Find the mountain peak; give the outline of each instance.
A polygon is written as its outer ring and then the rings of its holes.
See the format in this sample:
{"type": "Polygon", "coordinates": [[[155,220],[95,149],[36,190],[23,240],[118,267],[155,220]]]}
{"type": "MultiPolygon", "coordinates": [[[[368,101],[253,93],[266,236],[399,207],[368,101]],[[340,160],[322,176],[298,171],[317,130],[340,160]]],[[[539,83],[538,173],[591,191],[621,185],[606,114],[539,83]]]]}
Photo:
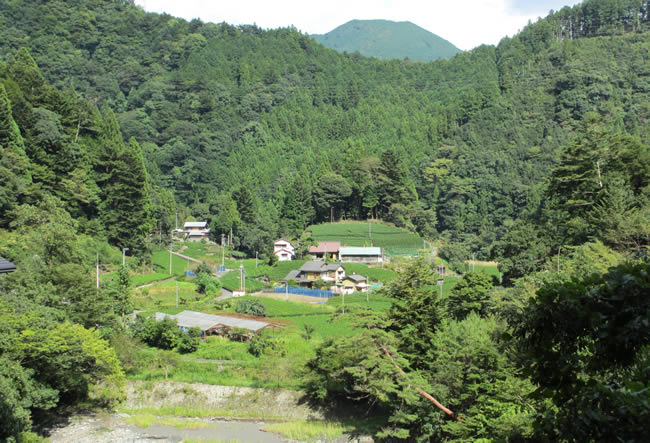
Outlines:
{"type": "Polygon", "coordinates": [[[339,51],[358,52],[366,56],[387,59],[399,59],[408,58],[412,60],[431,61],[441,58],[449,58],[462,51],[446,40],[408,21],[397,22],[383,19],[365,20],[354,19],[325,34],[311,36],[325,46],[339,51]]]}

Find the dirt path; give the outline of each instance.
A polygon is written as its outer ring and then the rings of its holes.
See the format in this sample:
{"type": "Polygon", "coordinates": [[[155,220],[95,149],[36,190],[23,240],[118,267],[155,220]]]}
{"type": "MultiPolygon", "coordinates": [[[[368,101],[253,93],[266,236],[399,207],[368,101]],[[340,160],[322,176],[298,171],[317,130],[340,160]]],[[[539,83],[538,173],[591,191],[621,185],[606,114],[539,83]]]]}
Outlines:
{"type": "Polygon", "coordinates": [[[176,276],[173,276],[166,279],[154,281],[149,283],[137,286],[136,287],[135,289],[140,289],[152,286],[155,284],[171,281],[174,281],[176,278],[176,276]]]}
{"type": "MultiPolygon", "coordinates": [[[[178,252],[171,251],[171,253],[186,260],[201,264],[200,263],[202,262],[200,260],[187,256],[183,255],[178,252]]],[[[181,249],[182,251],[182,248],[181,249]]]]}

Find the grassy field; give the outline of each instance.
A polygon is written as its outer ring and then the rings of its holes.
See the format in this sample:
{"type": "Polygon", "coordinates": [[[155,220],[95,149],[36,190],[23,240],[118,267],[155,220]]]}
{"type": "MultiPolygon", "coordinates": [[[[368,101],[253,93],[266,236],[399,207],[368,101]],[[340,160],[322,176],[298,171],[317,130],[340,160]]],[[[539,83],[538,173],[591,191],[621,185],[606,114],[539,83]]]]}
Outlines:
{"type": "Polygon", "coordinates": [[[339,223],[329,223],[309,226],[307,230],[312,232],[312,237],[317,241],[340,241],[342,245],[355,246],[377,246],[383,248],[388,255],[416,255],[419,249],[423,248],[424,244],[423,240],[419,235],[400,228],[378,223],[358,223],[343,222],[339,223]]]}
{"type": "MultiPolygon", "coordinates": [[[[153,263],[154,272],[159,273],[169,273],[169,267],[170,255],[167,250],[158,249],[154,250],[152,259],[153,263]]],[[[184,259],[175,255],[172,255],[172,273],[175,275],[184,275],[185,271],[196,268],[197,264],[184,259]]]]}
{"type": "Polygon", "coordinates": [[[131,282],[134,286],[138,286],[166,279],[172,277],[172,275],[165,273],[152,273],[148,274],[135,274],[131,275],[131,282]]]}
{"type": "MultiPolygon", "coordinates": [[[[234,270],[229,272],[223,276],[219,279],[223,287],[231,291],[240,289],[241,281],[240,274],[239,270],[234,270]]],[[[264,283],[251,277],[247,276],[245,278],[245,288],[247,293],[259,291],[264,287],[264,283]]]]}
{"type": "Polygon", "coordinates": [[[165,282],[156,283],[149,287],[135,291],[134,301],[136,309],[149,312],[158,311],[170,313],[176,313],[188,309],[200,310],[200,308],[214,308],[213,304],[209,301],[214,297],[207,297],[196,292],[196,287],[195,283],[182,281],[181,282],[169,281],[165,282]],[[178,283],[178,287],[179,303],[177,308],[176,304],[176,288],[178,283]]]}

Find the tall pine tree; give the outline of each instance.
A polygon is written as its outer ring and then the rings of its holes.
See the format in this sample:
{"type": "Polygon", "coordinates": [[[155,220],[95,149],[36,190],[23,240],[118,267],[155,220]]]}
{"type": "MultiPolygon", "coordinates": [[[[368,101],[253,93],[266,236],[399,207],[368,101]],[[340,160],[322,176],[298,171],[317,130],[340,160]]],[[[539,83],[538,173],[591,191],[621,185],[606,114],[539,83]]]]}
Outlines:
{"type": "Polygon", "coordinates": [[[0,83],[0,225],[7,224],[7,213],[19,199],[20,195],[25,192],[25,187],[31,183],[30,162],[26,155],[22,135],[12,115],[11,105],[6,93],[4,86],[0,83]]]}
{"type": "Polygon", "coordinates": [[[140,147],[133,137],[127,146],[123,143],[118,124],[112,111],[108,108],[104,113],[104,118],[101,137],[100,167],[100,176],[98,181],[103,193],[100,208],[100,216],[105,228],[109,242],[121,248],[128,248],[136,255],[145,251],[146,239],[153,226],[153,209],[149,189],[149,181],[140,147]]]}

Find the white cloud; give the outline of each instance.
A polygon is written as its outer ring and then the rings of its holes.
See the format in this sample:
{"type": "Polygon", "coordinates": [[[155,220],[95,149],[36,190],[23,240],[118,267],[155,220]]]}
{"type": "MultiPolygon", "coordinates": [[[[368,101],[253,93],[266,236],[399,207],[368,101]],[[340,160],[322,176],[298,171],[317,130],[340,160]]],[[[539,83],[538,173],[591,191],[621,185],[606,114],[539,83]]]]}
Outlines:
{"type": "MultiPolygon", "coordinates": [[[[526,14],[511,7],[513,0],[466,0],[462,1],[434,0],[360,0],[354,1],[334,0],[312,4],[306,1],[290,0],[182,0],[135,0],[148,11],[163,12],[186,19],[199,18],[206,22],[225,22],[237,25],[254,23],[263,28],[273,28],[294,26],[301,31],[311,34],[325,33],[352,19],[384,19],[398,21],[410,21],[448,40],[465,51],[481,44],[496,44],[503,36],[512,35],[525,26],[528,20],[536,20],[539,15],[545,15],[550,8],[545,7],[545,1],[539,1],[539,12],[526,14]]],[[[576,4],[575,0],[566,0],[570,4],[576,4]]]]}

